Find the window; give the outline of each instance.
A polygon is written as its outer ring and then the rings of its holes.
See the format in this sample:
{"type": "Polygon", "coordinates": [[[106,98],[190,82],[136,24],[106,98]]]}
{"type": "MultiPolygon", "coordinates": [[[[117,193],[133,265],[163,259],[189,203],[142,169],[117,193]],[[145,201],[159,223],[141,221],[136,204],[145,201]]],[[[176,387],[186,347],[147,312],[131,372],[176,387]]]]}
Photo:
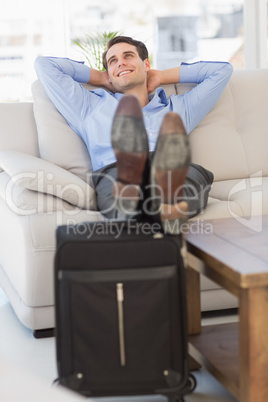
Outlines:
{"type": "Polygon", "coordinates": [[[267,67],[267,0],[245,0],[244,12],[245,14],[244,22],[245,32],[245,62],[246,68],[263,68],[267,67]]]}
{"type": "Polygon", "coordinates": [[[158,42],[157,55],[157,66],[160,68],[167,68],[169,64],[172,67],[183,61],[189,62],[199,60],[216,60],[231,61],[235,68],[244,68],[243,45],[243,0],[202,0],[196,1],[192,0],[192,7],[178,7],[173,14],[164,17],[160,15],[157,19],[157,38],[158,42]]]}
{"type": "Polygon", "coordinates": [[[78,2],[69,0],[47,0],[41,3],[35,0],[9,0],[1,11],[0,18],[0,101],[31,100],[31,84],[36,78],[33,66],[35,58],[39,55],[61,56],[85,60],[84,56],[72,42],[75,38],[101,31],[120,31],[124,34],[145,42],[153,59],[153,67],[161,69],[178,65],[182,61],[190,62],[198,60],[223,60],[230,61],[236,69],[267,67],[267,0],[137,0],[130,2],[119,0],[79,0],[78,2]]]}

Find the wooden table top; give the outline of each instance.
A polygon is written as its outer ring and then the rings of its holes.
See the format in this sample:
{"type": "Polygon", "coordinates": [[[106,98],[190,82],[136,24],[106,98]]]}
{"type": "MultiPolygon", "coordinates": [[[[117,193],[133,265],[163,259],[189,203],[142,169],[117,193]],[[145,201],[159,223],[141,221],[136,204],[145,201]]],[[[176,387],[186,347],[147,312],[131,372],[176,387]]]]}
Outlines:
{"type": "MultiPolygon", "coordinates": [[[[188,262],[191,267],[191,259],[196,257],[203,261],[204,265],[211,268],[217,276],[229,281],[235,286],[245,288],[264,286],[268,285],[268,215],[251,217],[250,219],[242,218],[239,221],[233,218],[189,222],[189,228],[188,232],[185,236],[188,250],[188,262]]],[[[217,283],[221,283],[220,279],[217,283]]]]}

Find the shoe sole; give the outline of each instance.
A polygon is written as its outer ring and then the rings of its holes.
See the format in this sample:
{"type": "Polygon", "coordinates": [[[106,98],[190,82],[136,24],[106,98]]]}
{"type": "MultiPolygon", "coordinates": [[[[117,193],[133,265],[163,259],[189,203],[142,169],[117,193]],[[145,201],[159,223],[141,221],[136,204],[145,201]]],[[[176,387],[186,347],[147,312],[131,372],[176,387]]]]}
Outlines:
{"type": "Polygon", "coordinates": [[[143,175],[148,155],[148,143],[147,134],[142,119],[132,116],[116,115],[113,122],[111,140],[117,161],[118,174],[118,179],[114,186],[113,195],[116,201],[118,209],[124,213],[134,213],[137,207],[141,194],[141,186],[143,179],[143,175]],[[134,136],[133,131],[138,133],[138,135],[134,136]]]}
{"type": "Polygon", "coordinates": [[[187,214],[186,210],[181,211],[178,209],[174,211],[174,209],[179,202],[182,201],[184,185],[191,160],[191,155],[189,139],[184,129],[181,119],[179,118],[179,124],[177,132],[169,132],[169,128],[167,124],[167,133],[164,129],[159,135],[157,146],[152,165],[151,174],[151,182],[153,185],[152,193],[154,198],[158,199],[160,210],[160,216],[163,228],[166,233],[179,234],[181,223],[185,221],[187,214]],[[170,209],[171,213],[169,218],[167,213],[162,214],[161,209],[161,204],[165,206],[165,210],[170,209]]]}
{"type": "Polygon", "coordinates": [[[188,137],[182,133],[173,133],[175,134],[163,135],[159,138],[157,145],[157,151],[154,157],[152,167],[152,181],[155,185],[160,187],[161,199],[162,202],[170,204],[174,204],[174,196],[182,196],[185,179],[187,175],[191,159],[190,147],[188,137]]]}

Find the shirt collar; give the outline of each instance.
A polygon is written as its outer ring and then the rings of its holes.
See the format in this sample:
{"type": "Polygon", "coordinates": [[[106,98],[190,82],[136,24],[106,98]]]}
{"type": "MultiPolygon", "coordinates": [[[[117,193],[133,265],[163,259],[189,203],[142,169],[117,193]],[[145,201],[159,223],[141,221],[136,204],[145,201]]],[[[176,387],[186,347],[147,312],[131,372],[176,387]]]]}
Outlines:
{"type": "MultiPolygon", "coordinates": [[[[154,94],[149,95],[149,102],[143,109],[144,111],[148,110],[149,111],[153,109],[155,110],[156,108],[161,107],[168,105],[168,101],[167,97],[163,88],[159,87],[160,88],[157,88],[154,94]]],[[[117,92],[117,93],[112,94],[119,102],[124,95],[121,93],[117,92]]]]}
{"type": "Polygon", "coordinates": [[[167,97],[163,88],[160,87],[156,89],[155,94],[153,94],[149,95],[149,103],[142,109],[145,110],[150,110],[154,109],[154,110],[159,107],[167,106],[168,105],[168,101],[167,97]]]}

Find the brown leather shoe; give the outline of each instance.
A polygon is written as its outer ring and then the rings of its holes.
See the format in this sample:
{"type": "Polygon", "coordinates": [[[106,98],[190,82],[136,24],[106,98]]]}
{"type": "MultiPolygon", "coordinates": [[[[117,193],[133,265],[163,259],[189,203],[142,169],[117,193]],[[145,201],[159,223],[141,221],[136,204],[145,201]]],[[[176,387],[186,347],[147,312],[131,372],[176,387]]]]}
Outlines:
{"type": "Polygon", "coordinates": [[[149,148],[147,135],[144,124],[142,111],[138,100],[135,96],[129,95],[125,95],[120,101],[116,111],[112,127],[111,140],[114,151],[116,156],[118,173],[117,180],[114,185],[113,194],[117,203],[117,208],[122,212],[126,214],[131,214],[136,211],[139,201],[142,197],[141,190],[141,185],[143,181],[143,175],[148,156],[149,148]]]}
{"type": "Polygon", "coordinates": [[[187,217],[188,207],[187,203],[183,199],[183,193],[184,185],[191,160],[191,154],[189,140],[182,121],[179,115],[173,112],[169,112],[164,118],[160,130],[155,153],[152,164],[151,173],[152,193],[155,198],[162,223],[164,231],[168,233],[175,234],[180,233],[180,225],[187,217]]]}

